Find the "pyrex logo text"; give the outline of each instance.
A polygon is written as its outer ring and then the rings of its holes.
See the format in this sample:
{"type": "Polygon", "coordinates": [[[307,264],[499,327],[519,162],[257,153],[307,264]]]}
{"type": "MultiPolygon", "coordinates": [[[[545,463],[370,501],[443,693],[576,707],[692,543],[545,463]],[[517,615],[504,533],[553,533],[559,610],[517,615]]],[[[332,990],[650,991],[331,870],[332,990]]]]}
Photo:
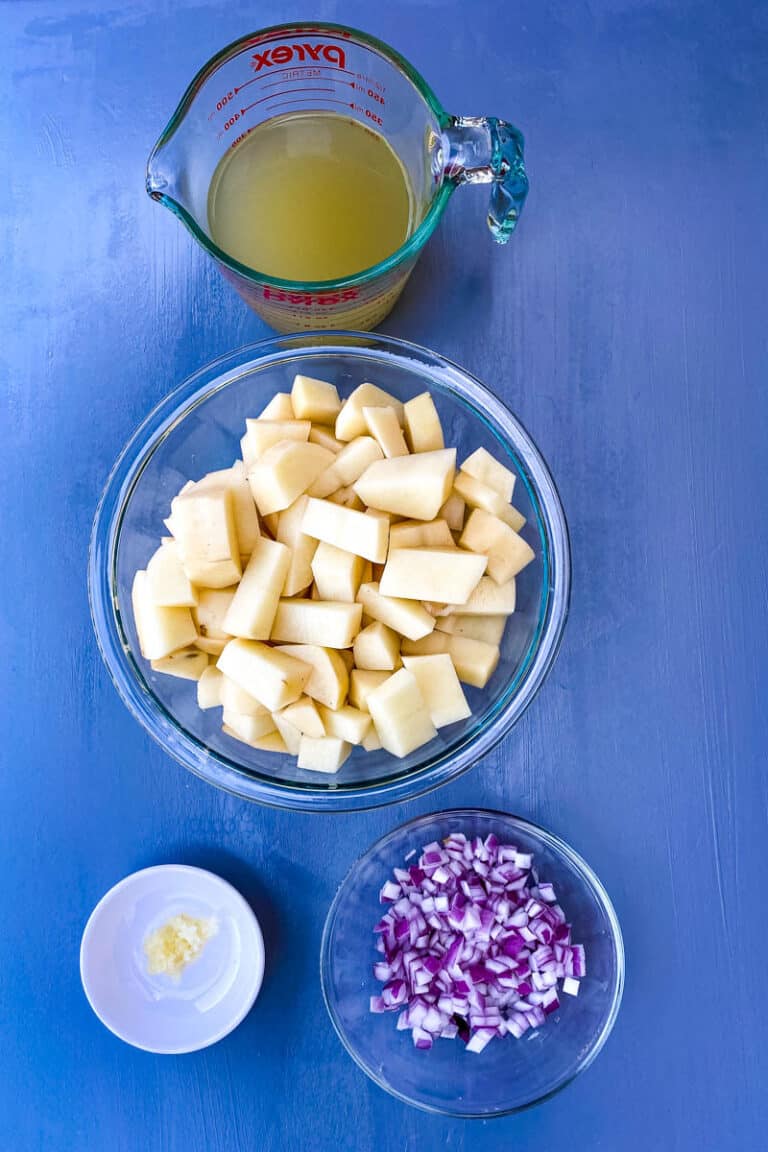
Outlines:
{"type": "Polygon", "coordinates": [[[259,52],[253,54],[251,66],[255,72],[276,65],[285,65],[296,59],[300,62],[307,60],[318,62],[323,59],[339,68],[344,70],[346,62],[344,50],[340,47],[333,45],[316,44],[316,45],[294,43],[290,45],[282,45],[259,52]]]}

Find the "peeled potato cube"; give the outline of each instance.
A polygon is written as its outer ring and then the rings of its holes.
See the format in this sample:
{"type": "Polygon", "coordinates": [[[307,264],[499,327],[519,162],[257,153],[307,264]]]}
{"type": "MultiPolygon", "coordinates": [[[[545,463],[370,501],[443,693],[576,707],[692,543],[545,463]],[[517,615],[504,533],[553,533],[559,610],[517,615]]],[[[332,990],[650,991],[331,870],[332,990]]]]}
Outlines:
{"type": "Polygon", "coordinates": [[[488,562],[485,556],[461,551],[457,549],[411,548],[401,549],[391,547],[380,583],[381,595],[410,599],[436,601],[447,603],[462,603],[468,600],[485,571],[488,562]]]}
{"type": "Polygon", "coordinates": [[[383,562],[387,555],[389,524],[384,520],[322,500],[309,497],[301,526],[304,533],[317,539],[375,562],[383,562]]]}
{"type": "Polygon", "coordinates": [[[370,435],[360,435],[345,445],[336,457],[332,466],[334,474],[339,479],[339,486],[348,486],[353,484],[373,462],[383,459],[383,452],[377,441],[370,435]]]}
{"type": "Polygon", "coordinates": [[[354,390],[343,404],[336,421],[335,434],[338,440],[349,441],[366,432],[366,424],[362,409],[366,406],[390,406],[394,408],[400,423],[403,418],[403,404],[394,397],[371,383],[363,383],[354,390]]]}
{"type": "Polygon", "coordinates": [[[403,521],[390,525],[389,550],[396,548],[413,548],[428,547],[455,548],[455,543],[447,523],[444,519],[438,519],[431,521],[403,521]]]}
{"type": "Polygon", "coordinates": [[[481,641],[436,631],[429,636],[419,641],[404,641],[402,648],[403,657],[415,655],[431,655],[436,653],[447,652],[453,662],[460,680],[478,688],[484,688],[499,663],[500,653],[498,647],[481,641]]]}
{"type": "Polygon", "coordinates": [[[334,425],[341,408],[341,402],[336,387],[331,383],[310,377],[297,374],[294,379],[291,394],[291,403],[296,418],[300,420],[308,420],[327,425],[334,425]]]}
{"type": "Polygon", "coordinates": [[[382,745],[387,751],[400,758],[433,739],[436,732],[415,676],[405,668],[401,668],[368,695],[366,703],[382,745]]]}
{"type": "Polygon", "coordinates": [[[466,503],[463,498],[454,492],[448,498],[439,511],[439,516],[445,520],[451,532],[461,532],[463,528],[466,508],[466,503]]]}
{"type": "Polygon", "coordinates": [[[367,712],[367,699],[369,694],[390,678],[391,673],[387,671],[365,670],[353,668],[350,674],[349,696],[350,704],[359,710],[367,712]]]}
{"type": "Polygon", "coordinates": [[[280,731],[274,730],[257,739],[250,742],[255,749],[268,752],[284,754],[289,751],[280,731]]]}
{"type": "Polygon", "coordinates": [[[315,703],[309,696],[305,695],[292,704],[281,710],[279,714],[291,724],[298,729],[301,734],[317,738],[321,738],[326,734],[324,725],[315,703]]]}
{"type": "Polygon", "coordinates": [[[366,752],[370,752],[382,749],[382,745],[375,728],[372,724],[361,743],[366,752]]]}
{"type": "Polygon", "coordinates": [[[362,744],[371,727],[372,722],[370,714],[348,705],[342,707],[335,711],[321,705],[319,711],[327,735],[336,737],[354,745],[362,744]]]}
{"type": "Polygon", "coordinates": [[[298,755],[302,733],[291,723],[287,720],[282,712],[274,712],[272,716],[276,728],[282,738],[288,753],[292,755],[298,755]]]}
{"type": "Polygon", "coordinates": [[[322,471],[329,467],[334,458],[333,453],[315,444],[292,441],[282,441],[269,448],[257,461],[248,474],[249,483],[259,512],[264,515],[284,510],[309,488],[322,471]]]}
{"type": "Polygon", "coordinates": [[[280,512],[272,513],[260,516],[260,520],[264,533],[273,539],[277,539],[280,512]]]}
{"type": "Polygon", "coordinates": [[[262,416],[258,420],[246,419],[246,432],[241,444],[243,460],[248,471],[272,446],[285,441],[307,442],[311,429],[311,422],[307,420],[283,419],[266,420],[262,416]]]}
{"type": "Polygon", "coordinates": [[[219,687],[219,696],[222,707],[229,711],[244,715],[261,716],[269,710],[252,695],[237,684],[229,677],[223,674],[219,687]]]}
{"type": "MultiPolygon", "coordinates": [[[[488,558],[487,573],[499,584],[504,584],[512,578],[534,559],[534,553],[529,544],[511,528],[497,517],[491,515],[481,509],[474,509],[468,519],[460,540],[460,545],[488,558]]],[[[458,602],[452,598],[450,602],[458,602]]]]}
{"type": "Polygon", "coordinates": [[[479,508],[497,517],[502,516],[509,505],[495,489],[460,470],[456,476],[454,484],[454,493],[461,497],[470,508],[479,508]]]}
{"type": "Polygon", "coordinates": [[[176,539],[171,539],[168,543],[164,544],[153,554],[147,565],[147,588],[150,598],[156,605],[164,607],[194,607],[197,603],[197,593],[183,568],[176,539]]]}
{"type": "Polygon", "coordinates": [[[197,683],[197,703],[201,711],[221,706],[221,685],[224,678],[219,669],[214,666],[208,666],[203,671],[197,683]]]}
{"type": "Polygon", "coordinates": [[[328,497],[329,501],[355,511],[365,511],[365,506],[357,495],[352,487],[347,487],[338,489],[328,497]]]}
{"type": "Polygon", "coordinates": [[[400,634],[413,640],[426,636],[434,629],[435,621],[429,612],[418,602],[402,598],[381,596],[379,584],[375,582],[361,583],[357,598],[365,613],[374,620],[378,620],[400,634]]]}
{"type": "Polygon", "coordinates": [[[282,392],[278,392],[272,398],[257,418],[262,421],[293,421],[296,417],[292,404],[291,397],[288,393],[282,392]]]}
{"type": "Polygon", "coordinates": [[[149,662],[154,671],[184,679],[198,681],[208,666],[208,655],[194,648],[188,648],[149,662]]]}
{"type": "Polygon", "coordinates": [[[363,406],[363,413],[368,430],[378,443],[385,457],[390,458],[408,455],[408,449],[395,410],[390,407],[377,407],[363,406]]]}
{"type": "Polygon", "coordinates": [[[314,578],[314,585],[320,600],[348,602],[354,603],[361,583],[365,561],[359,556],[322,541],[317,543],[311,566],[311,571],[314,578]]]}
{"type": "Polygon", "coordinates": [[[303,735],[300,742],[298,757],[298,767],[301,769],[326,773],[337,773],[351,753],[351,746],[343,740],[333,737],[322,737],[317,739],[303,735]]]}
{"type": "Polygon", "coordinates": [[[224,628],[224,620],[236,592],[236,587],[218,589],[198,588],[198,602],[192,613],[201,640],[228,641],[231,637],[224,628]]]}
{"type": "Polygon", "coordinates": [[[223,629],[233,636],[265,640],[269,638],[290,563],[290,548],[264,537],[258,540],[223,622],[223,629]]]}
{"type": "Polygon", "coordinates": [[[454,482],[456,449],[439,450],[377,461],[371,464],[354,484],[356,493],[369,507],[419,520],[433,520],[448,497],[454,482]]]}
{"type": "Polygon", "coordinates": [[[278,645],[275,650],[291,656],[310,666],[311,672],[304,688],[306,694],[330,709],[339,709],[343,704],[349,690],[349,670],[343,657],[352,654],[317,645],[305,644],[278,645]]]}
{"type": "Polygon", "coordinates": [[[503,512],[499,514],[499,518],[512,528],[515,532],[519,532],[526,523],[526,519],[519,510],[512,505],[508,505],[503,512]]]}
{"type": "Polygon", "coordinates": [[[497,491],[507,504],[511,501],[517,475],[495,458],[484,447],[480,447],[461,464],[460,470],[497,491]]]}
{"type": "Polygon", "coordinates": [[[440,420],[433,400],[428,391],[408,401],[404,406],[404,420],[406,437],[411,453],[418,453],[439,450],[444,448],[444,438],[440,420]]]}
{"type": "Polygon", "coordinates": [[[242,572],[239,543],[236,532],[232,494],[228,488],[199,489],[195,487],[172,500],[172,513],[174,529],[184,570],[191,582],[211,588],[229,587],[240,579],[242,572]]]}
{"type": "Polygon", "coordinates": [[[317,540],[304,534],[301,527],[308,497],[303,494],[287,508],[277,514],[275,539],[290,549],[290,561],[283,588],[283,595],[289,597],[303,591],[311,585],[313,579],[311,563],[317,547],[317,540]]]}
{"type": "Polygon", "coordinates": [[[360,626],[362,609],[359,604],[328,601],[317,601],[296,598],[292,599],[283,599],[279,603],[272,630],[272,639],[276,642],[320,645],[330,648],[346,648],[351,646],[360,626]]]}
{"type": "Polygon", "coordinates": [[[337,455],[344,447],[344,442],[337,440],[329,429],[320,425],[313,425],[310,431],[308,438],[309,442],[318,444],[337,455]]]}
{"type": "Polygon", "coordinates": [[[228,643],[218,660],[217,665],[222,672],[271,711],[276,711],[295,701],[302,693],[311,673],[310,666],[261,642],[235,638],[228,643]]]}
{"type": "Polygon", "coordinates": [[[407,656],[403,658],[403,666],[414,675],[432,722],[437,729],[466,718],[472,714],[462,688],[451,657],[448,653],[437,653],[432,655],[416,656],[407,656]]]}
{"type": "Polygon", "coordinates": [[[356,668],[362,669],[395,671],[400,665],[400,636],[381,622],[375,622],[359,632],[354,641],[353,651],[356,668]]]}
{"type": "Polygon", "coordinates": [[[198,636],[189,607],[160,607],[152,601],[149,594],[146,571],[140,570],[135,573],[132,589],[133,614],[141,652],[146,660],[159,660],[177,650],[192,645],[198,636]]]}
{"type": "Polygon", "coordinates": [[[507,623],[507,617],[503,615],[474,616],[459,614],[454,614],[436,619],[436,629],[451,634],[479,640],[495,645],[500,645],[507,623]]]}
{"type": "Polygon", "coordinates": [[[220,655],[228,639],[213,639],[199,635],[193,644],[196,648],[210,656],[216,656],[220,655]]]}
{"type": "Polygon", "coordinates": [[[498,584],[488,576],[484,576],[473,591],[468,601],[463,604],[450,606],[450,611],[466,616],[481,616],[510,615],[515,611],[516,599],[516,587],[514,579],[502,584],[498,584]]]}
{"type": "Polygon", "coordinates": [[[234,521],[241,556],[249,556],[260,533],[257,511],[248,482],[246,469],[242,461],[237,461],[231,468],[212,472],[208,474],[194,484],[193,488],[198,491],[210,488],[228,488],[232,495],[234,521]]]}
{"type": "Polygon", "coordinates": [[[332,464],[322,472],[308,489],[306,494],[309,496],[324,499],[331,496],[342,487],[341,480],[332,464]]]}
{"type": "Polygon", "coordinates": [[[251,744],[256,740],[275,730],[275,726],[272,717],[268,711],[258,715],[246,715],[233,712],[225,707],[223,711],[223,722],[226,727],[244,742],[251,744]]]}

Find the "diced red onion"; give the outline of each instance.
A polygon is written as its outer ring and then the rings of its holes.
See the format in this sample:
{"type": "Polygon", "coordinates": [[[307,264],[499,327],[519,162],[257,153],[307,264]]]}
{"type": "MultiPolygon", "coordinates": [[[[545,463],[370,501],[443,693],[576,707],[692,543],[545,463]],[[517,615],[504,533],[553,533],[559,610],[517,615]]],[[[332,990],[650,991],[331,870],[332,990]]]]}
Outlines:
{"type": "Polygon", "coordinates": [[[394,878],[383,885],[379,898],[389,909],[375,927],[377,952],[382,956],[373,966],[374,977],[383,985],[381,994],[370,997],[371,1013],[398,1012],[397,1030],[410,1030],[415,1048],[428,1050],[436,1037],[463,1039],[468,1051],[479,1054],[493,1038],[509,1034],[518,1039],[559,1009],[558,981],[564,993],[575,996],[586,971],[584,946],[571,943],[571,931],[551,883],[540,881],[532,869],[533,857],[512,845],[500,844],[495,836],[469,838],[454,832],[441,845],[435,842],[425,846],[416,865],[394,869],[394,878]]]}

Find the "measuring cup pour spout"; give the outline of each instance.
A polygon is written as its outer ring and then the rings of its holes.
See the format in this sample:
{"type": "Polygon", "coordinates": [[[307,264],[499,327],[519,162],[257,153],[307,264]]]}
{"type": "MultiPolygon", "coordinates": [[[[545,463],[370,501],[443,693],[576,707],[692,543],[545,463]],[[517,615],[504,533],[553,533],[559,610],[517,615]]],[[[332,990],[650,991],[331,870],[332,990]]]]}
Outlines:
{"type": "Polygon", "coordinates": [[[529,186],[523,158],[524,144],[522,134],[512,124],[494,117],[453,117],[443,134],[445,153],[445,175],[455,184],[492,184],[487,224],[495,240],[500,243],[506,243],[516,226],[527,195],[529,186]]]}

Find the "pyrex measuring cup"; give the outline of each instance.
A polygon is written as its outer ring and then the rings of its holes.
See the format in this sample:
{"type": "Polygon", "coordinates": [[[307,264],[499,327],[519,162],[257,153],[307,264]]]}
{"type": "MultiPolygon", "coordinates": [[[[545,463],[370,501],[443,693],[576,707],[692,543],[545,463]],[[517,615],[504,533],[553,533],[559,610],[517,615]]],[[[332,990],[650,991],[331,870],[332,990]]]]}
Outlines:
{"type": "Polygon", "coordinates": [[[494,238],[504,244],[515,227],[528,190],[521,133],[507,122],[489,117],[455,117],[446,113],[425,81],[394,49],[365,34],[340,24],[284,24],[241,38],[217,54],[197,73],[149,157],[146,191],[178,216],[249,305],[277,331],[335,327],[371,329],[387,315],[399,296],[422,249],[435,228],[455,187],[465,183],[491,185],[488,224],[494,238]],[[227,151],[236,148],[254,128],[281,114],[312,111],[340,113],[384,135],[408,174],[413,199],[409,235],[397,251],[374,266],[333,281],[299,282],[279,279],[244,265],[219,247],[211,237],[207,212],[208,190],[217,165],[227,151]]]}

